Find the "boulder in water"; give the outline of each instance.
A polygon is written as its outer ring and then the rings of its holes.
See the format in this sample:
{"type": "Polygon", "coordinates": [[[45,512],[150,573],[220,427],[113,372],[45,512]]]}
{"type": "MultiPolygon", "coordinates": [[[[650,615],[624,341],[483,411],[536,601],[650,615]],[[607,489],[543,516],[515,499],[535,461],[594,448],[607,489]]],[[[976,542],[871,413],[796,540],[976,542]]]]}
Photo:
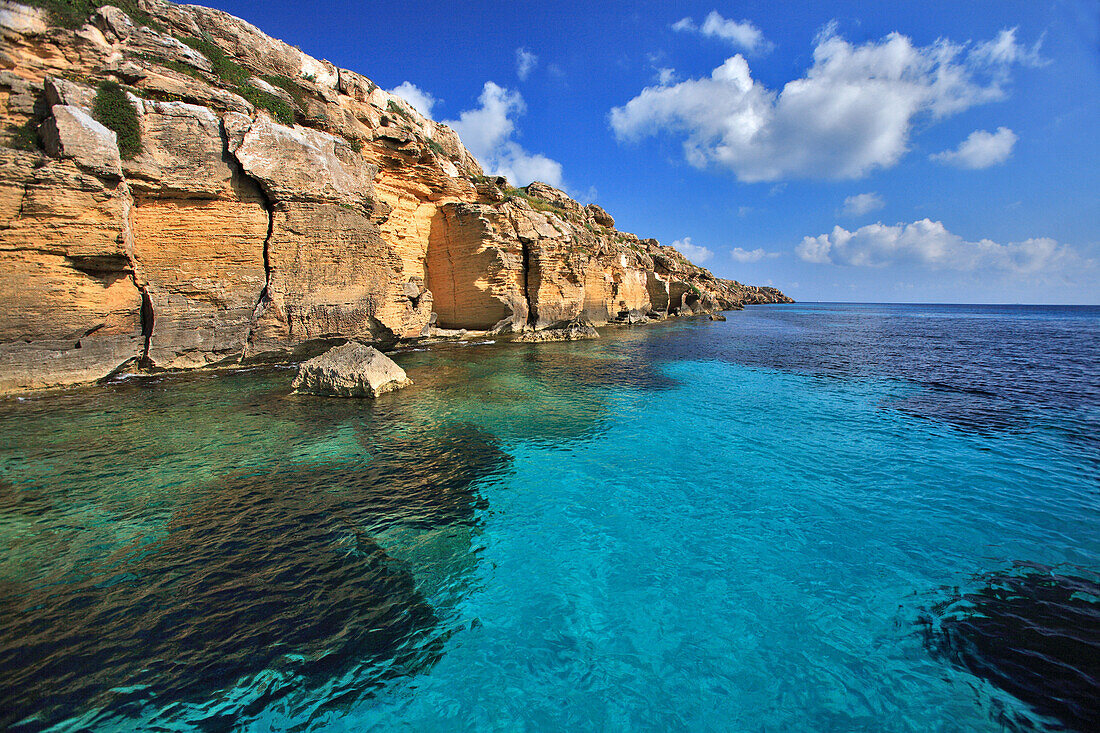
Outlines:
{"type": "Polygon", "coordinates": [[[403,369],[375,348],[356,341],[349,341],[301,364],[292,386],[296,393],[344,397],[373,397],[405,387],[413,383],[403,369]]]}

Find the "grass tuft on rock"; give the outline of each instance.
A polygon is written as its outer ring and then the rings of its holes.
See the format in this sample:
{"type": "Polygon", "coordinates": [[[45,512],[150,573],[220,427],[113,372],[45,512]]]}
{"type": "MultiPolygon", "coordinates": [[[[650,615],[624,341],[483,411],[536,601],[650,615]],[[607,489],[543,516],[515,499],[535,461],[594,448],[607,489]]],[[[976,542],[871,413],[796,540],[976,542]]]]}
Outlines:
{"type": "Polygon", "coordinates": [[[140,122],[136,110],[125,92],[120,85],[112,81],[103,81],[98,86],[93,108],[93,117],[102,124],[116,133],[119,152],[124,159],[131,159],[142,151],[140,122]]]}
{"type": "Polygon", "coordinates": [[[246,85],[252,74],[245,68],[231,59],[219,46],[205,39],[192,37],[182,37],[178,39],[204,56],[209,60],[213,68],[214,74],[227,83],[235,86],[246,85]]]}
{"type": "Polygon", "coordinates": [[[448,157],[446,152],[442,145],[437,141],[428,137],[427,144],[430,150],[439,158],[446,158],[448,157]]]}
{"type": "Polygon", "coordinates": [[[507,185],[503,187],[503,191],[506,201],[518,198],[522,198],[536,210],[545,213],[551,213],[563,218],[568,218],[568,214],[565,210],[546,201],[540,198],[533,196],[523,189],[507,185]]]}
{"type": "Polygon", "coordinates": [[[415,124],[415,119],[407,110],[393,100],[392,99],[387,102],[387,111],[388,111],[403,118],[411,124],[415,124]]]}
{"type": "Polygon", "coordinates": [[[293,125],[295,121],[294,107],[281,98],[246,84],[237,88],[236,92],[256,108],[266,110],[278,122],[285,125],[293,125]]]}

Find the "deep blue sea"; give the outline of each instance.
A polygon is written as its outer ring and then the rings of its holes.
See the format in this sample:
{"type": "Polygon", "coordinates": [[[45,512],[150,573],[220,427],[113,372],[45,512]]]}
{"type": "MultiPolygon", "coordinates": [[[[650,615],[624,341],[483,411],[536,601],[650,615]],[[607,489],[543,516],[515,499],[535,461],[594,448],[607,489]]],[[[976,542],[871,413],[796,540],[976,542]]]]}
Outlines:
{"type": "Polygon", "coordinates": [[[276,368],[134,377],[99,386],[0,401],[0,730],[459,731],[1096,731],[1100,716],[1100,307],[803,304],[751,307],[720,322],[689,320],[605,329],[599,341],[542,344],[464,343],[394,353],[416,385],[372,402],[290,396],[292,370],[276,368]]]}

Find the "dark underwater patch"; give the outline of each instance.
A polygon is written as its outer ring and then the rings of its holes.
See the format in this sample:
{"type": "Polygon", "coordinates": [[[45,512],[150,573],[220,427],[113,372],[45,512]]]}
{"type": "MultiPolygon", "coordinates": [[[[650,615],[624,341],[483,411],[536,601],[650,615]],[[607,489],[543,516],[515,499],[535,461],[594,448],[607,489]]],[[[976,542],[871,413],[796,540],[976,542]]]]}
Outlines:
{"type": "Polygon", "coordinates": [[[277,670],[281,679],[243,709],[232,705],[208,706],[210,717],[190,723],[221,731],[295,690],[338,681],[333,705],[355,701],[389,679],[422,670],[442,654],[443,638],[436,613],[416,589],[412,576],[393,562],[370,534],[392,524],[422,527],[473,523],[484,502],[476,491],[476,481],[503,468],[508,458],[489,435],[472,427],[428,433],[371,444],[373,460],[359,464],[320,464],[229,476],[172,517],[161,540],[123,552],[76,577],[37,586],[3,587],[0,611],[0,728],[36,730],[94,710],[97,720],[136,715],[144,707],[221,700],[224,692],[264,670],[277,670]]]}
{"type": "Polygon", "coordinates": [[[397,523],[418,527],[474,523],[477,510],[486,508],[487,504],[476,488],[477,482],[503,472],[512,458],[498,446],[498,442],[492,434],[474,425],[462,424],[442,430],[421,430],[402,436],[378,441],[367,435],[362,442],[373,458],[368,464],[346,476],[345,486],[351,489],[357,505],[369,509],[360,519],[372,529],[397,523]]]}
{"type": "Polygon", "coordinates": [[[994,572],[979,577],[977,590],[961,593],[956,590],[950,598],[933,606],[921,619],[925,647],[934,655],[996,685],[1032,707],[1040,715],[1055,719],[1066,729],[1084,732],[1100,730],[1100,581],[1038,566],[1020,566],[1011,570],[994,572]]]}
{"type": "Polygon", "coordinates": [[[520,369],[530,378],[541,381],[554,389],[567,393],[572,390],[597,388],[628,389],[647,391],[661,391],[675,388],[680,383],[664,374],[650,359],[632,358],[616,358],[587,353],[583,345],[578,347],[575,341],[564,344],[552,344],[555,348],[547,349],[545,344],[526,345],[527,352],[523,354],[520,369]]]}
{"type": "Polygon", "coordinates": [[[986,435],[1023,432],[1033,425],[1027,405],[1007,398],[997,393],[981,387],[960,386],[933,380],[921,384],[921,390],[914,394],[888,401],[886,406],[914,417],[941,422],[963,431],[986,435]]]}

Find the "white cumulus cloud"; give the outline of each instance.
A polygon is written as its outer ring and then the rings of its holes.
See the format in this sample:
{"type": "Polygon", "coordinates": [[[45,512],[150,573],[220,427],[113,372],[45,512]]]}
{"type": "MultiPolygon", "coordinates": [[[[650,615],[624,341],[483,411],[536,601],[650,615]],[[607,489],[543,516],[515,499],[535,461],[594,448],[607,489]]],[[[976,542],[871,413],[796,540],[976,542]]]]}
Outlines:
{"type": "Polygon", "coordinates": [[[434,96],[427,92],[420,89],[409,81],[405,81],[397,87],[389,91],[407,101],[422,115],[431,120],[432,110],[434,106],[438,101],[434,96]]]}
{"type": "Polygon", "coordinates": [[[884,201],[877,193],[871,192],[850,196],[845,198],[843,208],[841,213],[848,217],[861,216],[872,211],[880,209],[886,205],[884,201]]]}
{"type": "Polygon", "coordinates": [[[710,12],[701,25],[697,25],[691,17],[682,18],[671,26],[673,30],[683,32],[697,32],[705,36],[718,38],[727,42],[734,47],[750,53],[763,52],[771,49],[771,45],[765,38],[761,30],[749,21],[743,20],[739,22],[725,18],[715,10],[710,12]]]}
{"type": "Polygon", "coordinates": [[[731,255],[734,260],[743,263],[748,263],[757,262],[763,259],[778,257],[780,253],[772,252],[768,252],[762,248],[757,248],[750,250],[746,250],[740,247],[736,247],[731,250],[731,255]]]}
{"type": "Polygon", "coordinates": [[[1081,258],[1069,247],[1049,238],[1034,238],[1019,242],[1001,244],[988,239],[969,241],[947,230],[943,223],[926,218],[909,224],[886,225],[879,223],[865,226],[851,232],[837,225],[831,233],[812,237],[806,236],[796,248],[796,253],[806,262],[864,267],[883,267],[898,263],[914,265],[936,270],[956,270],[960,271],[993,270],[1027,275],[1060,271],[1081,263],[1081,258]]]}
{"type": "Polygon", "coordinates": [[[691,261],[696,264],[700,264],[705,262],[713,256],[713,252],[704,246],[694,245],[690,237],[686,237],[673,241],[671,246],[686,256],[691,261]]]}
{"type": "Polygon", "coordinates": [[[1018,138],[1012,130],[1002,126],[993,133],[981,130],[974,131],[954,150],[945,151],[929,157],[934,160],[968,169],[982,169],[1005,162],[1011,155],[1018,138]]]}
{"type": "Polygon", "coordinates": [[[518,77],[521,81],[525,81],[537,65],[539,60],[538,56],[525,47],[516,48],[515,57],[516,55],[516,72],[518,77]]]}
{"type": "Polygon", "coordinates": [[[563,184],[562,164],[545,156],[527,151],[513,139],[516,117],[525,111],[525,103],[517,91],[504,88],[489,80],[484,85],[479,101],[480,107],[461,112],[458,119],[443,122],[455,130],[465,145],[481,163],[488,175],[504,175],[515,185],[524,185],[536,180],[561,188],[563,184]]]}
{"type": "Polygon", "coordinates": [[[909,139],[915,118],[942,119],[983,103],[1004,98],[1012,64],[1041,64],[1036,47],[1024,48],[1017,43],[1014,29],[1003,31],[994,42],[957,44],[944,39],[925,47],[914,46],[910,38],[894,32],[880,40],[854,45],[836,35],[830,26],[817,38],[812,64],[803,77],[786,83],[781,90],[772,90],[753,78],[747,60],[739,54],[729,58],[707,77],[647,87],[627,103],[610,111],[610,124],[619,140],[628,142],[665,132],[682,137],[685,158],[700,169],[712,165],[729,168],[744,182],[804,178],[853,179],[896,164],[909,148],[909,139]]]}

